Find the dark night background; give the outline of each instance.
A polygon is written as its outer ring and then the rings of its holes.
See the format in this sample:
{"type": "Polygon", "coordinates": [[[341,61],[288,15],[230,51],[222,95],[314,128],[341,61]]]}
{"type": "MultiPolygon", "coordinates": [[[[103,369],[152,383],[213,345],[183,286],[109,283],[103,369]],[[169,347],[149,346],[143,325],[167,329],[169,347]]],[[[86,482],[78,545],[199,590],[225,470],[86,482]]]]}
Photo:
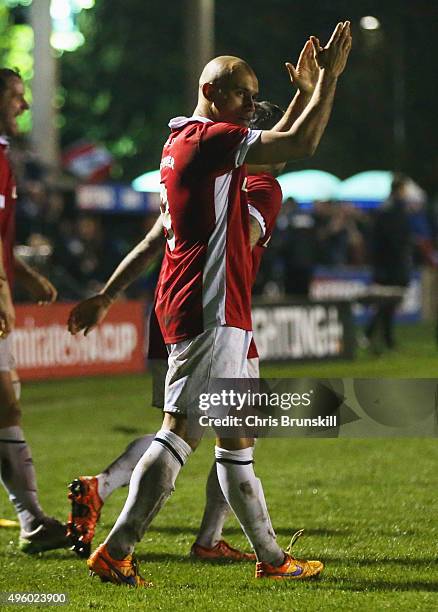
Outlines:
{"type": "MultiPolygon", "coordinates": [[[[293,167],[315,167],[337,174],[341,179],[366,169],[401,169],[410,174],[433,195],[438,192],[438,154],[436,146],[436,102],[438,95],[435,42],[438,31],[438,3],[407,0],[356,0],[317,0],[311,3],[300,0],[254,0],[250,2],[223,0],[216,2],[216,53],[242,56],[254,67],[259,78],[260,96],[287,106],[292,91],[284,66],[285,59],[295,62],[307,36],[315,33],[324,44],[338,20],[351,19],[353,28],[353,48],[346,71],[340,80],[332,118],[316,156],[293,167]],[[406,127],[404,143],[394,144],[395,90],[397,94],[399,114],[406,127]],[[373,15],[381,21],[381,29],[374,31],[363,31],[359,25],[360,16],[373,15]]],[[[80,27],[86,38],[85,45],[73,53],[64,53],[60,62],[61,82],[65,92],[63,145],[84,136],[105,143],[118,158],[114,178],[131,179],[145,171],[157,168],[162,145],[167,133],[167,121],[172,116],[192,112],[185,106],[184,95],[185,58],[183,24],[184,2],[97,0],[94,8],[80,14],[80,27]]]]}

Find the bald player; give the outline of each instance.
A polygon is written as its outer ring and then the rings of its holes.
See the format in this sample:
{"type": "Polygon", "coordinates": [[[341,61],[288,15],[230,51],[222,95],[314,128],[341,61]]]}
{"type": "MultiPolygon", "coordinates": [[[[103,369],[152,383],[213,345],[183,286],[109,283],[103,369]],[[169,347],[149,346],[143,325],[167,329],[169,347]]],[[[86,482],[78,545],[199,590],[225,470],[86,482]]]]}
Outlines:
{"type": "MultiPolygon", "coordinates": [[[[270,164],[306,157],[314,153],[328,122],[338,78],[345,68],[351,46],[350,23],[346,22],[337,25],[327,45],[323,48],[314,36],[311,41],[319,72],[317,84],[309,104],[287,131],[263,131],[248,129],[258,89],[257,78],[249,65],[241,59],[228,56],[217,58],[207,64],[200,78],[198,103],[192,117],[178,117],[170,121],[171,134],[164,146],[161,164],[161,210],[167,243],[155,311],[169,352],[165,391],[164,419],[162,427],[134,470],[125,506],[105,542],[97,548],[88,561],[89,569],[106,581],[134,586],[150,586],[140,575],[133,554],[134,547],[173,490],[178,473],[199,442],[200,435],[188,429],[188,417],[196,418],[200,393],[209,393],[214,378],[248,378],[247,355],[251,339],[251,269],[248,204],[244,187],[246,173],[243,163],[270,164]]],[[[261,483],[256,477],[253,468],[253,439],[217,438],[215,451],[218,479],[224,495],[237,517],[257,556],[256,578],[303,579],[318,575],[324,566],[321,562],[297,560],[279,547],[270,520],[261,483]]],[[[283,118],[284,125],[290,123],[291,105],[283,118]]]]}
{"type": "MultiPolygon", "coordinates": [[[[105,469],[93,476],[79,476],[69,486],[69,496],[71,507],[68,522],[68,533],[74,543],[74,551],[81,557],[89,557],[96,526],[100,518],[102,508],[113,491],[128,484],[135,466],[154,439],[155,434],[148,434],[132,441],[121,455],[111,462],[105,469]]],[[[250,242],[252,250],[252,284],[255,281],[262,257],[269,243],[282,202],[281,188],[275,177],[283,169],[284,163],[271,166],[248,166],[247,188],[250,217],[250,242]]],[[[73,308],[69,318],[70,329],[75,332],[93,329],[106,315],[117,293],[113,287],[136,278],[145,269],[151,258],[162,251],[164,239],[160,217],[159,221],[140,244],[125,259],[100,293],[81,302],[73,308]],[[136,256],[143,263],[132,276],[130,271],[136,256]]],[[[206,504],[200,529],[190,554],[200,560],[224,559],[238,561],[254,560],[255,556],[236,549],[222,538],[223,525],[230,509],[222,493],[217,477],[216,463],[214,462],[209,474],[206,487],[206,504]]],[[[153,309],[149,321],[148,346],[148,364],[152,379],[152,405],[162,410],[164,406],[164,390],[168,355],[155,313],[153,309]]],[[[279,107],[268,102],[257,102],[255,116],[250,127],[261,129],[271,129],[282,118],[283,112],[279,107]]],[[[248,370],[252,378],[259,378],[259,360],[256,346],[253,340],[248,353],[248,370]]],[[[301,79],[294,82],[301,88],[306,83],[301,79]]]]}
{"type": "MultiPolygon", "coordinates": [[[[102,506],[115,489],[128,485],[134,468],[153,440],[155,434],[149,434],[132,441],[121,455],[97,475],[77,477],[69,486],[69,496],[71,507],[68,523],[69,534],[74,542],[74,550],[79,556],[88,557],[102,506]]],[[[91,330],[103,319],[119,293],[141,274],[154,256],[162,253],[165,242],[160,215],[154,226],[141,243],[134,248],[117,268],[100,293],[81,302],[72,309],[69,319],[69,328],[72,333],[91,330]]],[[[284,164],[280,167],[262,166],[250,166],[246,185],[248,196],[250,216],[250,240],[252,251],[252,278],[254,282],[263,252],[269,241],[281,203],[281,189],[272,174],[278,174],[284,164]],[[257,244],[262,236],[261,245],[257,244]]],[[[253,556],[235,549],[222,539],[222,527],[229,508],[218,483],[215,461],[208,477],[206,492],[206,506],[200,530],[191,551],[194,556],[204,559],[218,559],[247,560],[253,556]]],[[[162,410],[164,406],[164,390],[168,355],[154,310],[149,321],[148,365],[152,378],[152,405],[162,410]]],[[[291,122],[297,118],[308,103],[316,85],[318,70],[313,55],[312,44],[307,40],[295,68],[291,64],[287,64],[291,80],[298,90],[294,100],[295,112],[291,114],[291,122]]],[[[270,129],[276,126],[284,114],[280,108],[267,102],[258,103],[251,127],[259,129],[270,129]]],[[[248,354],[248,366],[252,377],[258,377],[258,357],[254,342],[252,342],[248,354]]]]}

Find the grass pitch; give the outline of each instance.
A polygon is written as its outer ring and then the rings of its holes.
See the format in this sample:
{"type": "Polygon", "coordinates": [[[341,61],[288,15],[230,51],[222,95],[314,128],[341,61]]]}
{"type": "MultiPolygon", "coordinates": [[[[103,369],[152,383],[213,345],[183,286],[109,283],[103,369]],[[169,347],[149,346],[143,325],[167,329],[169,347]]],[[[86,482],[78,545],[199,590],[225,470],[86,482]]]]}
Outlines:
{"type": "MultiPolygon", "coordinates": [[[[178,610],[251,611],[404,610],[437,610],[438,573],[436,558],[438,531],[437,478],[438,450],[435,439],[346,440],[302,439],[261,440],[256,450],[256,470],[262,481],[280,544],[286,546],[293,531],[304,526],[306,532],[296,546],[296,556],[322,559],[327,566],[320,580],[311,583],[255,581],[253,564],[203,564],[187,558],[203,509],[205,479],[212,461],[212,439],[206,439],[181,472],[175,492],[137,549],[143,575],[154,582],[155,588],[137,591],[101,583],[88,577],[85,563],[69,551],[55,551],[28,558],[16,549],[17,530],[0,528],[0,591],[68,593],[70,610],[178,610]]],[[[160,423],[158,412],[149,408],[151,382],[147,375],[26,384],[23,396],[25,427],[37,468],[41,500],[45,509],[60,518],[67,518],[66,484],[77,475],[98,473],[135,437],[156,430],[160,423]]],[[[265,376],[374,377],[437,377],[438,353],[433,343],[433,329],[424,325],[404,330],[401,352],[378,358],[360,355],[357,362],[264,367],[265,376]]],[[[112,525],[125,499],[126,489],[114,493],[104,507],[95,542],[100,542],[112,525]]],[[[235,546],[248,546],[235,519],[230,518],[224,536],[235,546]]],[[[15,518],[4,493],[0,492],[0,517],[15,518]]]]}

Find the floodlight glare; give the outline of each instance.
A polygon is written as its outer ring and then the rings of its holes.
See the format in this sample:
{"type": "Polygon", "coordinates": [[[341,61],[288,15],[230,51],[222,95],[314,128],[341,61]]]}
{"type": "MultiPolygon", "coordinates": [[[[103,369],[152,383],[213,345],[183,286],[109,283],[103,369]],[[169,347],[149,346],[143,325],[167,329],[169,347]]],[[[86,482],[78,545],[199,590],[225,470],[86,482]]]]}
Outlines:
{"type": "Polygon", "coordinates": [[[80,46],[84,43],[84,36],[78,31],[72,31],[68,32],[52,32],[50,40],[52,47],[60,51],[74,51],[80,46]]]}
{"type": "Polygon", "coordinates": [[[50,11],[52,19],[52,28],[51,43],[52,47],[59,51],[74,51],[83,44],[85,40],[83,34],[80,32],[77,21],[78,14],[84,9],[91,9],[94,5],[94,0],[51,0],[50,11]]]}
{"type": "Polygon", "coordinates": [[[50,7],[50,12],[52,19],[60,20],[64,20],[69,18],[71,14],[71,6],[69,0],[52,0],[50,7]]]}
{"type": "Polygon", "coordinates": [[[380,28],[381,26],[380,22],[376,17],[372,16],[365,16],[361,18],[360,23],[361,28],[367,30],[376,30],[380,28]]]}
{"type": "Polygon", "coordinates": [[[76,4],[79,9],[89,9],[94,7],[95,1],[96,0],[76,0],[76,4]]]}

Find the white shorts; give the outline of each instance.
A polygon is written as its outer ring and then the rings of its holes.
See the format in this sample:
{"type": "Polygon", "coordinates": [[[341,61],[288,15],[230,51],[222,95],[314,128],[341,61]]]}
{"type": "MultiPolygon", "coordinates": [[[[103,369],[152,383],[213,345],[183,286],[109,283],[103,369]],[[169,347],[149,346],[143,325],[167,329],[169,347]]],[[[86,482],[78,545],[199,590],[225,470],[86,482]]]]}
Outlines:
{"type": "Polygon", "coordinates": [[[247,360],[248,378],[254,379],[258,379],[260,377],[259,364],[259,359],[260,358],[257,357],[248,359],[247,360]]]}
{"type": "Polygon", "coordinates": [[[236,328],[223,326],[207,330],[196,337],[170,346],[170,351],[165,386],[165,400],[164,411],[183,415],[196,414],[199,410],[199,397],[201,393],[208,393],[211,381],[222,378],[248,378],[248,364],[247,355],[252,336],[252,332],[236,328]]]}
{"type": "Polygon", "coordinates": [[[16,368],[16,364],[15,359],[12,353],[12,346],[11,339],[10,335],[5,338],[0,340],[0,371],[4,372],[13,370],[16,368]]]}
{"type": "MultiPolygon", "coordinates": [[[[168,361],[163,359],[150,359],[148,362],[148,366],[152,376],[152,406],[160,409],[164,409],[164,397],[165,383],[168,366],[168,361]]],[[[259,357],[248,359],[247,362],[248,378],[255,379],[259,378],[259,357]]]]}

